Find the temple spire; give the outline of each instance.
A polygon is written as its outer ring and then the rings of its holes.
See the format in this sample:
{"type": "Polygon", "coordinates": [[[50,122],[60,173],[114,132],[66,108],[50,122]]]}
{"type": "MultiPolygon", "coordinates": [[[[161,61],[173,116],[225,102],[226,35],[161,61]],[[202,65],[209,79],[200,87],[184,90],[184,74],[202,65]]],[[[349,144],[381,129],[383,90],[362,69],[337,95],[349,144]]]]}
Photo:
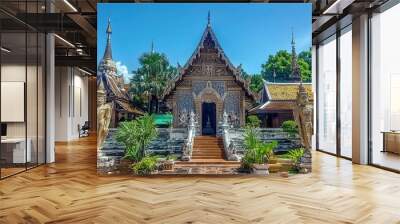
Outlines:
{"type": "Polygon", "coordinates": [[[293,47],[295,45],[294,32],[292,27],[292,40],[291,43],[293,47]]]}
{"type": "Polygon", "coordinates": [[[293,27],[292,30],[292,38],[291,42],[292,48],[292,67],[292,73],[291,75],[292,81],[300,81],[301,83],[301,76],[299,67],[297,59],[297,55],[296,50],[295,41],[293,27]]]}
{"type": "Polygon", "coordinates": [[[151,54],[154,54],[155,50],[154,49],[154,41],[152,41],[151,44],[151,52],[150,50],[151,54]]]}
{"type": "Polygon", "coordinates": [[[211,25],[211,18],[210,9],[208,12],[208,21],[207,26],[210,27],[211,25]]]}
{"type": "Polygon", "coordinates": [[[104,59],[112,59],[111,41],[111,36],[112,32],[110,19],[108,19],[108,25],[106,30],[107,36],[107,42],[105,52],[103,58],[104,59]]]}

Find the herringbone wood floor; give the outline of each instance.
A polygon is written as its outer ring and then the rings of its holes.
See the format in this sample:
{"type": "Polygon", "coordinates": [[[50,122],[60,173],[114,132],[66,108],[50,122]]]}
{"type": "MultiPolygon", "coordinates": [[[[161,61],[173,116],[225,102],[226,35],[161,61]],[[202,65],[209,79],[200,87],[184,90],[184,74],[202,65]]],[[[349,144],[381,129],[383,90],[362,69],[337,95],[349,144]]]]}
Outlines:
{"type": "Polygon", "coordinates": [[[313,173],[285,178],[277,176],[261,177],[164,177],[142,178],[122,176],[112,177],[100,177],[96,175],[96,151],[94,138],[87,138],[78,142],[57,145],[57,163],[40,167],[22,174],[0,181],[0,223],[174,223],[323,223],[400,223],[400,175],[366,166],[353,165],[348,161],[320,153],[314,153],[313,173]]]}

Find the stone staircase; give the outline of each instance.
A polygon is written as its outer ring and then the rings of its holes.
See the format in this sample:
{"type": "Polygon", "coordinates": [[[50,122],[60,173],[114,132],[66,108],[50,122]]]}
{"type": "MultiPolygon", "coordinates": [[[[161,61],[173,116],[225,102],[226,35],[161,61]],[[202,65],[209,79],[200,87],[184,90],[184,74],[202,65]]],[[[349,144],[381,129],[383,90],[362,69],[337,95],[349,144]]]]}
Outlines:
{"type": "Polygon", "coordinates": [[[223,144],[223,140],[221,137],[209,136],[196,136],[194,139],[193,150],[192,155],[192,159],[196,160],[199,159],[205,160],[210,159],[219,159],[223,160],[224,158],[223,144]]]}
{"type": "Polygon", "coordinates": [[[176,170],[180,170],[189,174],[235,174],[240,166],[240,162],[234,161],[229,161],[225,160],[223,145],[223,141],[222,137],[208,136],[197,136],[194,138],[194,142],[191,160],[189,161],[180,161],[176,162],[175,167],[176,170]]]}

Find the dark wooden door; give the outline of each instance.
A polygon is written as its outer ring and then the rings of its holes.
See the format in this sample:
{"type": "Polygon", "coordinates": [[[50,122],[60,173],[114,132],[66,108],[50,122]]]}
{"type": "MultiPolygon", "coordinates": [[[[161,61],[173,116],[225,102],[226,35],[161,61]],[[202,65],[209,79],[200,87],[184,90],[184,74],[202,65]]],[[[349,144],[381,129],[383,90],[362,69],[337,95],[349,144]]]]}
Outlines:
{"type": "Polygon", "coordinates": [[[202,106],[202,135],[215,135],[216,133],[216,107],[215,103],[203,103],[202,106]]]}

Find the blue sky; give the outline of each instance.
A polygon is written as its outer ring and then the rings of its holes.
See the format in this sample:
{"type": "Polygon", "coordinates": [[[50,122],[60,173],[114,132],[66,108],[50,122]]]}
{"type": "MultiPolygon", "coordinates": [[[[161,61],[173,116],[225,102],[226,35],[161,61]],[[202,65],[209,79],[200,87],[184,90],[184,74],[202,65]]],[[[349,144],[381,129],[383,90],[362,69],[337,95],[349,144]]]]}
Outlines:
{"type": "Polygon", "coordinates": [[[311,4],[272,4],[252,3],[192,4],[166,4],[100,3],[98,6],[98,52],[97,57],[99,62],[103,55],[106,42],[106,30],[108,18],[110,18],[112,26],[112,48],[113,58],[117,63],[117,67],[122,74],[128,75],[139,66],[138,59],[144,52],[150,51],[152,41],[154,42],[155,50],[166,54],[171,64],[175,65],[179,62],[183,66],[195,49],[207,24],[207,13],[211,11],[211,25],[220,43],[226,54],[235,66],[241,64],[245,71],[251,74],[261,73],[261,64],[266,62],[267,56],[281,50],[291,50],[291,30],[294,29],[297,49],[298,53],[311,47],[311,4]]]}

